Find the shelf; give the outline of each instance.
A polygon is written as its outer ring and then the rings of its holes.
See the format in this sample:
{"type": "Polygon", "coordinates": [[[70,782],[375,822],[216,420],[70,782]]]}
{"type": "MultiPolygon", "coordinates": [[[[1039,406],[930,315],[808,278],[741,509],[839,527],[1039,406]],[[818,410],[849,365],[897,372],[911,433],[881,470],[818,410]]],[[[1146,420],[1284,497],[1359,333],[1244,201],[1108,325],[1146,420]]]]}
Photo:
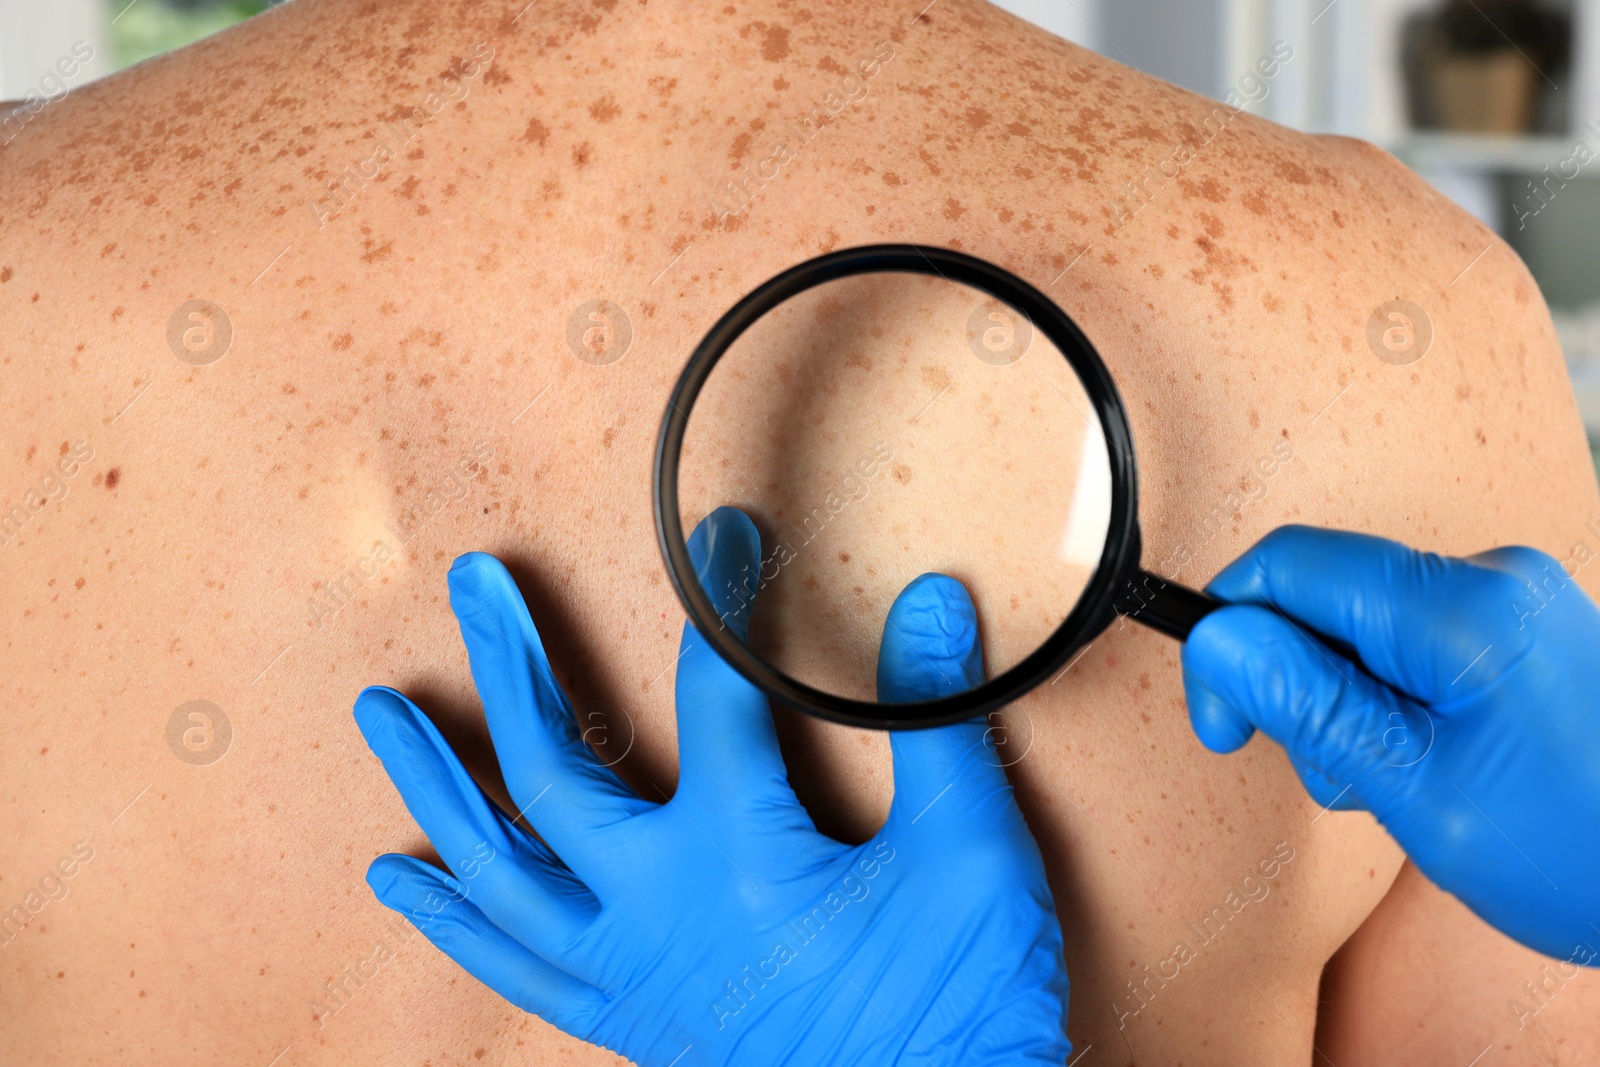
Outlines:
{"type": "Polygon", "coordinates": [[[1569,364],[1574,390],[1583,420],[1592,439],[1600,442],[1600,368],[1585,364],[1569,364]]]}
{"type": "MultiPolygon", "coordinates": [[[[1511,136],[1433,132],[1414,132],[1391,141],[1383,146],[1416,170],[1434,167],[1490,172],[1537,173],[1547,165],[1553,167],[1570,157],[1578,136],[1511,136]]],[[[1580,170],[1581,175],[1600,174],[1600,169],[1591,165],[1580,170]]],[[[1589,143],[1594,148],[1595,140],[1591,137],[1589,143]]]]}

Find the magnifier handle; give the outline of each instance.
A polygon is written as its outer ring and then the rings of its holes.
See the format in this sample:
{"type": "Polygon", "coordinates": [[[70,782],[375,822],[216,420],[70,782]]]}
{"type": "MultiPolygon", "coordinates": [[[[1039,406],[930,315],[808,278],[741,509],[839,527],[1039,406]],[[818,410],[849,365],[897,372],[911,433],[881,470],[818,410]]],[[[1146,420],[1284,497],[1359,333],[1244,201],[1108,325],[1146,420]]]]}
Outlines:
{"type": "Polygon", "coordinates": [[[1223,605],[1205,594],[1166,580],[1141,569],[1125,585],[1114,605],[1116,612],[1166,635],[1183,642],[1202,618],[1223,605]]]}

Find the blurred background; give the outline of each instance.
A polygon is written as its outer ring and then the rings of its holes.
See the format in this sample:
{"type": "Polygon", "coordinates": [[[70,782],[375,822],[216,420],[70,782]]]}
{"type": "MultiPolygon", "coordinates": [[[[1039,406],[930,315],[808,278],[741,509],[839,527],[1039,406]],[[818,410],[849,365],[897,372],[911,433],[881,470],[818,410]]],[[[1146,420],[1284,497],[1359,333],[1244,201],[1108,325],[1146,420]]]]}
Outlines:
{"type": "MultiPolygon", "coordinates": [[[[1251,101],[1248,110],[1291,127],[1356,136],[1384,146],[1509,241],[1529,265],[1551,305],[1600,466],[1600,0],[999,0],[1000,5],[1055,33],[1157,76],[1220,99],[1232,92],[1251,101]],[[1293,49],[1293,57],[1269,84],[1245,80],[1279,41],[1293,49]]],[[[277,0],[0,0],[0,100],[38,102],[262,12],[277,0]]],[[[0,109],[0,145],[10,138],[6,128],[28,117],[8,107],[0,109]]]]}

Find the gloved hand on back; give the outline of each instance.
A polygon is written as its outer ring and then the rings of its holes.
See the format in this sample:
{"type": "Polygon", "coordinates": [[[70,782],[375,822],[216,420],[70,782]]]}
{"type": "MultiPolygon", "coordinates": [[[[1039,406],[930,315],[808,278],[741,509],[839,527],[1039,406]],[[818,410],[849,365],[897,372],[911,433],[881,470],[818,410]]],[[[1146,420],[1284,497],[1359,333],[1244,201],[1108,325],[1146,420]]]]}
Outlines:
{"type": "Polygon", "coordinates": [[[1600,941],[1600,628],[1600,610],[1554,558],[1528,548],[1503,548],[1466,559],[1441,558],[1372,536],[1288,526],[1271,534],[1212,581],[1207,591],[1230,604],[1201,621],[1182,650],[1190,718],[1201,741],[1218,752],[1234,751],[1258,728],[1285,748],[1312,797],[1327,807],[1365,809],[1377,817],[1425,875],[1498,929],[1543,954],[1593,964],[1600,941]]]}
{"type": "MultiPolygon", "coordinates": [[[[369,868],[368,882],[383,903],[409,917],[435,945],[508,1000],[578,1038],[610,1049],[645,1067],[932,1064],[971,1067],[1062,1064],[1070,1049],[1063,1030],[1067,993],[1060,933],[1041,859],[980,722],[892,736],[895,796],[886,826],[866,844],[846,845],[820,834],[789,786],[766,698],[723,662],[693,627],[685,626],[676,678],[680,772],[674,796],[640,797],[594,758],[554,677],[523,601],[506,569],[492,557],[473,553],[457,560],[448,577],[452,600],[508,790],[538,838],[519,827],[480,791],[423,712],[394,689],[368,688],[355,703],[356,722],[452,875],[406,855],[382,855],[369,868]]],[[[880,656],[880,697],[907,701],[969,688],[983,678],[975,614],[966,592],[952,579],[930,574],[914,581],[894,603],[880,656]]],[[[747,632],[749,596],[737,596],[729,579],[758,571],[759,535],[743,513],[724,507],[702,522],[688,544],[703,586],[741,634],[747,632]]]]}

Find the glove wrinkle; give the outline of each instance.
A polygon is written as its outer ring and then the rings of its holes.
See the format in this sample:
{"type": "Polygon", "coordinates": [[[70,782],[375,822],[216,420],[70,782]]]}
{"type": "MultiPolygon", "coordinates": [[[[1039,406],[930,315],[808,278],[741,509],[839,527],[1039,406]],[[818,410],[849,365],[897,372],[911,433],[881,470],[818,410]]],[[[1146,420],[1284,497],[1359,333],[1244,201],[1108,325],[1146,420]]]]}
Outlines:
{"type": "MultiPolygon", "coordinates": [[[[881,1067],[886,1064],[952,1067],[1063,1064],[1071,1049],[1062,1028],[1068,988],[1061,962],[1061,936],[1040,857],[978,721],[891,738],[896,800],[883,830],[864,845],[848,845],[819,834],[790,788],[765,696],[723,661],[706,637],[686,624],[675,669],[680,778],[672,799],[639,798],[595,759],[545,657],[544,645],[508,572],[490,556],[468,553],[449,572],[451,598],[507,786],[549,849],[488,803],[425,716],[393,691],[357,705],[357,720],[415,817],[458,878],[404,857],[379,857],[368,873],[380,901],[411,918],[441,950],[516,1006],[643,1067],[881,1067]]],[[[983,682],[976,609],[959,582],[926,574],[909,585],[891,610],[878,665],[880,693],[918,699],[961,691],[983,682]]],[[[735,638],[747,634],[760,558],[760,534],[741,511],[720,507],[697,527],[687,544],[696,574],[735,638]]]]}
{"type": "Polygon", "coordinates": [[[1209,588],[1235,605],[1218,610],[1198,624],[1183,648],[1185,682],[1196,732],[1212,748],[1257,729],[1284,746],[1312,797],[1329,808],[1370,810],[1426,876],[1496,928],[1541,953],[1586,964],[1596,962],[1593,921],[1600,912],[1600,853],[1572,846],[1570,826],[1600,826],[1600,689],[1593,681],[1600,636],[1600,610],[1554,558],[1531,548],[1497,549],[1468,560],[1441,557],[1366,535],[1288,526],[1273,533],[1220,574],[1209,588]],[[1362,665],[1345,660],[1329,643],[1348,644],[1360,653],[1362,665]]]}

